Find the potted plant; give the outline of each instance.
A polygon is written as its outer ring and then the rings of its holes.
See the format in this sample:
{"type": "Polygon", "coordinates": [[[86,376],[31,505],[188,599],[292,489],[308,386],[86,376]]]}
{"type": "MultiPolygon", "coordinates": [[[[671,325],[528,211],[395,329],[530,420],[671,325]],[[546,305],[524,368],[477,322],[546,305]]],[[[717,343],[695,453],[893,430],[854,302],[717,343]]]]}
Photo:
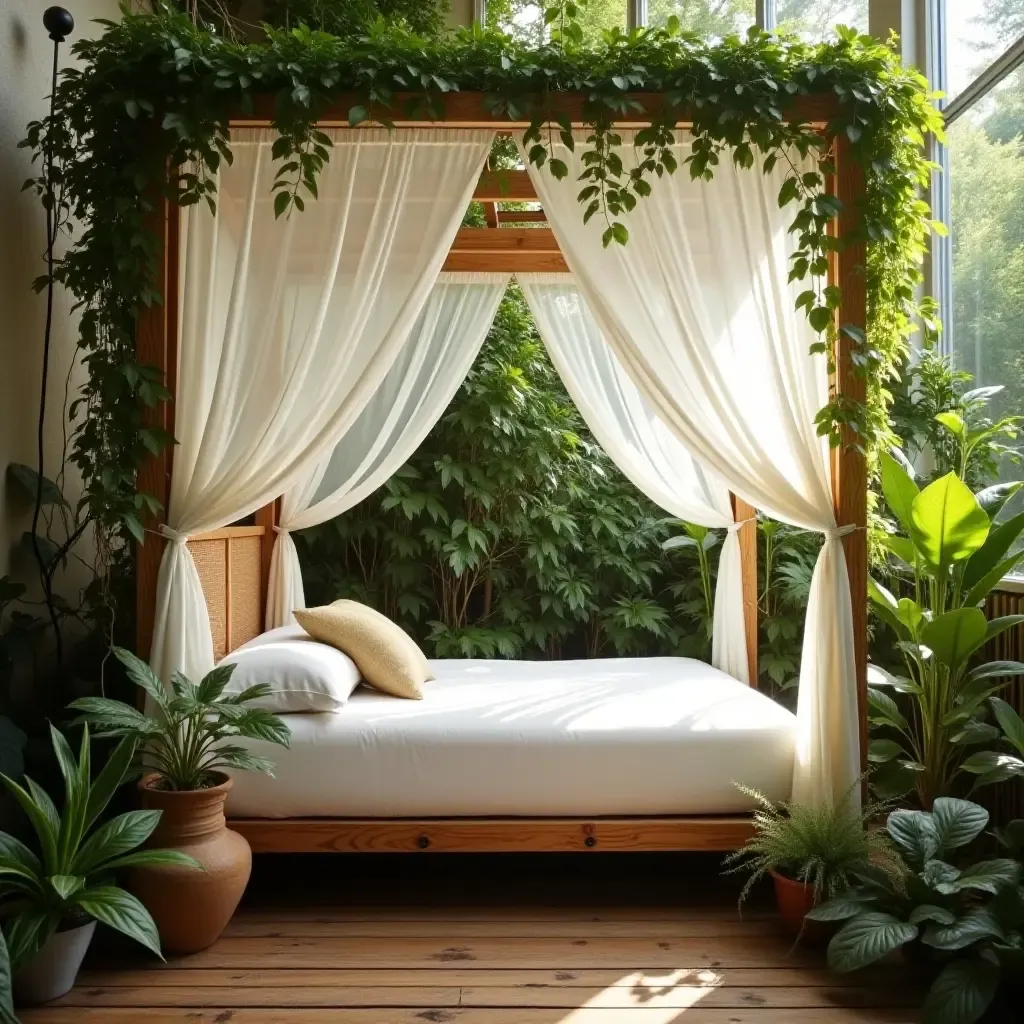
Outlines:
{"type": "MultiPolygon", "coordinates": [[[[882,490],[900,531],[884,536],[897,583],[895,594],[874,579],[868,585],[875,612],[894,632],[902,666],[894,671],[873,669],[869,691],[869,719],[874,728],[868,755],[875,768],[871,781],[881,796],[890,800],[914,790],[920,807],[930,809],[936,797],[950,795],[961,772],[974,774],[978,786],[1024,773],[1018,753],[1024,753],[1024,743],[1013,728],[1021,720],[996,695],[1012,676],[1024,673],[1024,663],[1006,661],[978,662],[976,654],[1002,632],[1024,622],[1022,614],[987,619],[982,607],[988,594],[1024,555],[1017,545],[1024,530],[1024,512],[996,521],[1007,500],[1023,486],[1018,482],[995,485],[975,494],[953,471],[921,489],[899,452],[880,456],[882,490]]],[[[961,473],[965,473],[971,454],[988,434],[1006,424],[973,431],[959,414],[948,411],[936,417],[960,447],[961,473]]]]}
{"type": "Polygon", "coordinates": [[[39,855],[13,836],[0,832],[0,896],[6,901],[4,926],[15,994],[20,1002],[38,1003],[59,997],[71,989],[98,920],[123,933],[161,956],[159,937],[151,916],[134,896],[111,883],[115,871],[147,865],[198,874],[196,860],[180,852],[162,849],[136,850],[154,832],[161,816],[159,810],[138,810],[125,813],[93,828],[128,772],[135,752],[135,738],[127,738],[117,746],[94,781],[91,777],[88,729],[84,729],[78,761],[63,735],[51,726],[52,743],[65,785],[65,806],[60,814],[48,794],[27,776],[23,787],[5,775],[0,779],[28,817],[38,841],[39,855]]]}
{"type": "Polygon", "coordinates": [[[185,852],[206,868],[201,876],[170,863],[140,867],[129,882],[155,919],[165,950],[176,953],[191,953],[210,946],[220,935],[235,910],[248,881],[252,854],[244,837],[226,827],[224,804],[232,782],[223,769],[259,771],[272,775],[272,763],[229,741],[233,738],[259,739],[286,746],[290,736],[287,726],[271,712],[247,705],[268,695],[270,687],[260,684],[230,695],[223,694],[234,665],[216,667],[196,685],[178,673],[173,675],[170,695],[147,664],[126,650],[114,648],[115,655],[125,666],[130,679],[145,691],[158,712],[150,716],[123,702],[99,697],[80,698],[70,705],[83,713],[80,720],[95,726],[97,735],[130,738],[137,743],[145,766],[150,769],[138,784],[144,805],[164,812],[152,839],[155,844],[185,852]]]}
{"type": "MultiPolygon", "coordinates": [[[[828,964],[834,971],[849,972],[869,965],[901,948],[915,961],[931,965],[936,973],[924,1002],[924,1024],[975,1024],[994,1001],[1002,981],[1019,979],[1024,960],[1024,897],[1019,885],[1022,865],[1010,856],[975,862],[961,853],[986,827],[989,812],[970,801],[939,797],[934,802],[932,811],[896,810],[889,815],[888,832],[905,862],[898,873],[885,872],[869,865],[854,869],[854,885],[846,892],[808,913],[811,921],[843,923],[828,945],[828,964]]],[[[1000,837],[1004,849],[1019,856],[1024,846],[1024,826],[1013,822],[1000,837]]]]}
{"type": "MultiPolygon", "coordinates": [[[[868,822],[878,814],[877,807],[855,808],[849,793],[833,806],[811,807],[795,804],[774,804],[759,792],[745,787],[739,787],[759,804],[753,815],[754,834],[744,846],[726,857],[729,873],[748,872],[748,877],[738,898],[741,906],[755,883],[766,875],[772,876],[780,916],[787,927],[799,935],[805,934],[805,917],[812,908],[846,890],[852,883],[855,871],[874,863],[885,863],[892,859],[891,848],[881,829],[871,828],[868,822]]],[[[806,933],[810,939],[822,937],[824,930],[819,927],[806,933]]]]}

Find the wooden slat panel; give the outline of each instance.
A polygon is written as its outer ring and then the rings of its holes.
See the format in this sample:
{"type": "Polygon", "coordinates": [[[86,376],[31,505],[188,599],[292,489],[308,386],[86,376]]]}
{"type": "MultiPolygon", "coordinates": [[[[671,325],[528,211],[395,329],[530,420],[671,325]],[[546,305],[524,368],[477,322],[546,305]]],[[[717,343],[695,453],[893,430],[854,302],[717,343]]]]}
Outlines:
{"type": "Polygon", "coordinates": [[[514,223],[543,222],[547,222],[547,216],[545,210],[527,210],[523,211],[511,210],[500,210],[497,214],[497,224],[503,224],[514,223]]]}
{"type": "Polygon", "coordinates": [[[460,228],[449,252],[500,253],[510,252],[517,253],[533,252],[548,253],[559,253],[560,249],[552,231],[546,228],[507,228],[503,229],[483,228],[460,228]]]}
{"type": "Polygon", "coordinates": [[[751,820],[744,816],[581,820],[548,818],[530,819],[325,819],[308,818],[276,819],[234,818],[229,824],[248,840],[254,852],[445,852],[671,850],[727,851],[740,847],[752,833],[751,820]]]}
{"type": "Polygon", "coordinates": [[[474,201],[536,201],[538,197],[534,186],[526,170],[510,170],[508,171],[489,171],[482,174],[474,193],[474,201]]]}
{"type": "Polygon", "coordinates": [[[505,273],[568,273],[569,269],[561,253],[529,252],[506,252],[502,253],[480,252],[449,252],[441,269],[448,272],[505,273]]]}
{"type": "Polygon", "coordinates": [[[230,587],[229,626],[227,640],[229,652],[263,632],[264,591],[262,585],[262,536],[249,536],[229,539],[228,543],[230,554],[230,587]]]}
{"type": "Polygon", "coordinates": [[[228,537],[211,539],[191,539],[188,543],[200,580],[207,606],[213,643],[215,660],[222,658],[228,650],[228,582],[227,546],[230,542],[228,537]]]}
{"type": "Polygon", "coordinates": [[[260,616],[260,623],[265,622],[267,592],[270,574],[270,566],[277,535],[274,529],[278,525],[280,510],[279,511],[280,498],[257,510],[254,517],[257,525],[263,528],[264,532],[261,542],[260,616]]]}
{"type": "MultiPolygon", "coordinates": [[[[489,127],[526,128],[529,124],[529,110],[524,119],[513,120],[488,108],[485,93],[463,91],[436,97],[444,106],[443,119],[433,120],[418,97],[407,94],[396,94],[391,108],[379,108],[380,115],[389,117],[396,127],[489,127]],[[417,105],[410,109],[410,102],[417,105]]],[[[787,120],[823,125],[839,112],[839,102],[832,93],[797,98],[782,106],[787,120]]],[[[615,124],[639,126],[649,123],[652,114],[661,114],[665,107],[665,96],[657,93],[632,93],[629,98],[640,104],[641,110],[626,110],[616,117],[615,124]]],[[[266,94],[254,97],[252,114],[240,111],[231,117],[231,124],[239,126],[268,126],[274,113],[275,96],[266,94]]],[[[354,106],[364,104],[364,99],[353,94],[340,96],[324,110],[318,122],[321,126],[349,129],[348,112],[354,106]]],[[[554,109],[566,114],[575,125],[582,127],[587,99],[583,93],[559,92],[551,100],[554,109]]],[[[676,116],[677,125],[684,126],[692,121],[684,108],[676,116]]],[[[379,109],[375,108],[370,113],[377,114],[379,109]]]]}

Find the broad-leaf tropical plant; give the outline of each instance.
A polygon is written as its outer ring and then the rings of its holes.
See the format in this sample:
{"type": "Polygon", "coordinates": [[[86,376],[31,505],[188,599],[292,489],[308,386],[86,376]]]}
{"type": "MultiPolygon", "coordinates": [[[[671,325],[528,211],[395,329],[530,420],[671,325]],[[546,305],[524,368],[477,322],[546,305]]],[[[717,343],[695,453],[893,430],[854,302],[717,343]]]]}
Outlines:
{"type": "Polygon", "coordinates": [[[160,776],[162,787],[180,792],[206,788],[216,782],[216,773],[224,768],[273,774],[273,763],[243,746],[227,742],[234,738],[258,739],[287,747],[291,733],[282,720],[267,710],[249,707],[250,702],[268,695],[270,687],[261,683],[237,693],[223,695],[234,665],[217,666],[195,685],[180,673],[172,675],[170,695],[149,665],[127,650],[114,647],[114,654],[124,665],[131,680],[145,691],[158,713],[150,716],[121,701],[98,697],[79,698],[69,706],[83,713],[79,721],[94,725],[97,736],[130,738],[139,748],[147,767],[160,776]]]}
{"type": "Polygon", "coordinates": [[[36,835],[38,853],[12,835],[0,832],[0,897],[14,898],[16,911],[3,923],[11,965],[14,969],[31,958],[63,923],[93,918],[121,932],[160,955],[160,944],[155,924],[144,906],[133,896],[112,883],[117,870],[143,866],[174,865],[203,869],[193,858],[175,850],[137,849],[155,830],[162,812],[154,810],[133,810],[96,826],[108,803],[129,772],[135,752],[135,738],[126,738],[116,747],[94,780],[91,776],[89,731],[85,727],[77,760],[64,735],[51,726],[51,741],[65,785],[65,803],[61,813],[45,790],[25,775],[24,786],[3,775],[0,779],[26,815],[36,835]]]}
{"type": "MultiPolygon", "coordinates": [[[[992,638],[1024,621],[1024,614],[987,620],[982,607],[987,595],[1023,556],[1015,547],[1024,529],[1024,512],[1000,522],[995,518],[1021,483],[999,485],[974,494],[953,471],[920,489],[906,463],[887,453],[881,453],[881,484],[886,501],[901,531],[884,538],[890,558],[900,571],[901,587],[897,595],[873,579],[868,589],[877,615],[894,630],[906,673],[876,672],[869,693],[869,718],[877,733],[869,748],[869,761],[879,766],[874,781],[887,798],[915,789],[921,806],[929,808],[936,797],[950,794],[960,771],[975,772],[978,785],[1008,777],[1011,763],[1002,761],[998,749],[1006,716],[1000,704],[989,703],[1011,676],[1024,674],[1024,663],[1001,661],[978,664],[976,654],[992,638]],[[997,724],[987,721],[994,710],[997,724]]],[[[965,449],[977,441],[965,432],[961,437],[965,449]]]]}
{"type": "Polygon", "coordinates": [[[1021,863],[1008,857],[977,861],[960,858],[964,848],[980,835],[988,821],[988,811],[971,801],[940,797],[935,800],[932,811],[896,810],[888,816],[888,833],[906,864],[901,875],[872,866],[855,868],[856,883],[849,891],[809,912],[810,920],[844,922],[827,947],[829,967],[838,972],[854,971],[875,962],[899,948],[913,944],[917,952],[941,967],[927,995],[924,1008],[924,1024],[972,1024],[983,1015],[995,997],[1004,969],[1010,978],[1021,968],[1024,895],[1020,885],[1021,863]]]}

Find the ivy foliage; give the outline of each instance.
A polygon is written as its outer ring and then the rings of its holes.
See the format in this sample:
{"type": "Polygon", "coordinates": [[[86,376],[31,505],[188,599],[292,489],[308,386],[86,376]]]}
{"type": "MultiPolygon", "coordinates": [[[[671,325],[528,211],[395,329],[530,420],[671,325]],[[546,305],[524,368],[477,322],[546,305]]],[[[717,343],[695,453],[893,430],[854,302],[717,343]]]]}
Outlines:
{"type": "MultiPolygon", "coordinates": [[[[902,67],[890,48],[845,29],[831,42],[813,45],[756,31],[709,45],[670,21],[665,29],[605,32],[599,45],[580,41],[570,12],[581,4],[560,0],[549,10],[552,40],[533,50],[497,31],[474,28],[440,40],[418,36],[405,25],[374,21],[362,35],[342,38],[309,27],[269,28],[260,42],[233,42],[158,0],[155,14],[126,14],[99,38],[74,44],[78,65],[63,72],[56,116],[30,126],[27,142],[39,155],[52,146],[62,219],[87,225],[54,272],[83,307],[81,345],[87,370],[72,455],[84,477],[87,503],[100,528],[141,534],[140,516],[154,500],[135,491],[135,471],[144,458],[172,440],[145,424],[145,409],[167,397],[158,375],[134,359],[135,322],[141,310],[160,300],[155,285],[159,247],[154,212],[161,191],[177,204],[215,203],[217,169],[230,156],[229,119],[267,101],[271,125],[280,133],[277,213],[292,216],[315,197],[317,172],[330,157],[329,140],[315,125],[327,107],[343,102],[352,125],[410,115],[443,119],[446,99],[457,91],[477,91],[494,114],[530,122],[525,135],[533,161],[558,176],[567,170],[554,156],[553,142],[572,138],[564,92],[581,93],[588,135],[581,215],[596,201],[608,244],[628,243],[628,212],[669,172],[710,178],[721,160],[770,166],[793,151],[818,155],[819,171],[788,177],[778,201],[794,208],[792,278],[807,282],[799,303],[822,338],[814,347],[831,353],[839,330],[849,339],[856,367],[869,383],[866,404],[835,394],[818,415],[818,429],[837,445],[848,427],[871,455],[889,436],[886,384],[903,352],[916,315],[915,294],[931,218],[919,195],[933,169],[923,155],[924,139],[942,127],[919,73],[902,67]],[[867,176],[864,202],[848,214],[843,238],[866,242],[867,324],[838,323],[840,290],[826,281],[830,256],[841,244],[830,230],[842,203],[828,191],[838,137],[867,176]],[[636,172],[624,173],[614,123],[619,115],[649,113],[651,124],[637,136],[644,158],[636,172]],[[812,125],[786,121],[795,101],[826,96],[836,105],[824,135],[812,125]],[[685,116],[692,122],[692,146],[675,169],[676,123],[685,116]],[[659,102],[646,109],[643,94],[659,94],[659,102]]],[[[30,183],[44,193],[47,182],[41,177],[30,183]]]]}

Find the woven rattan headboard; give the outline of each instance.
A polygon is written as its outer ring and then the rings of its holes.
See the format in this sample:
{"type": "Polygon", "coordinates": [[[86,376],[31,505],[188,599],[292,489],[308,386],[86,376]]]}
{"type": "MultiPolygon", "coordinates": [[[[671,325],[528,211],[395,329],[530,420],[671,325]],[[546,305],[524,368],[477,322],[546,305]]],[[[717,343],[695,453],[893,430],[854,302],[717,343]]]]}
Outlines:
{"type": "Polygon", "coordinates": [[[266,526],[257,525],[225,528],[193,537],[187,542],[199,574],[210,617],[215,656],[217,660],[263,631],[263,611],[265,598],[264,547],[266,526]]]}

